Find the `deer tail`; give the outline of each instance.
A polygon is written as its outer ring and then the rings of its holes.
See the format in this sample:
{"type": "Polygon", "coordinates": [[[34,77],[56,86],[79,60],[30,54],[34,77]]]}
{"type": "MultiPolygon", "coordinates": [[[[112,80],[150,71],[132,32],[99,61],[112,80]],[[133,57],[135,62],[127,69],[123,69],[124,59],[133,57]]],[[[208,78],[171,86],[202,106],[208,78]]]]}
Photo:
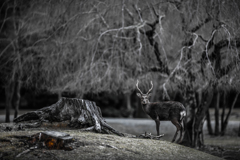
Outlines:
{"type": "Polygon", "coordinates": [[[186,111],[184,110],[185,111],[181,111],[180,114],[180,121],[182,128],[183,126],[183,132],[185,130],[185,126],[184,119],[186,116],[186,111]]]}
{"type": "Polygon", "coordinates": [[[180,114],[180,121],[181,121],[185,118],[186,114],[186,113],[185,109],[184,111],[181,111],[180,114]]]}

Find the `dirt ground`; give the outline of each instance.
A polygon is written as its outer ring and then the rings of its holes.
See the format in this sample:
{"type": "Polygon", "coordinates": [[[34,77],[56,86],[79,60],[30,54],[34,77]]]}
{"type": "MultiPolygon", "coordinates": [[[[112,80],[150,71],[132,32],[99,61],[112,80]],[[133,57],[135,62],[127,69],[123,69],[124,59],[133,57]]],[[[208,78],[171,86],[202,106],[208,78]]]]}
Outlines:
{"type": "Polygon", "coordinates": [[[159,139],[161,140],[146,139],[134,138],[130,136],[122,137],[114,135],[103,134],[99,134],[88,132],[84,132],[77,130],[65,130],[61,129],[61,132],[67,133],[74,138],[74,142],[70,144],[73,148],[73,150],[50,150],[44,147],[44,148],[38,147],[40,145],[30,146],[25,140],[18,137],[35,134],[43,130],[48,130],[51,128],[39,128],[39,129],[20,131],[2,132],[0,135],[0,140],[2,141],[0,144],[0,159],[9,160],[15,159],[19,160],[34,159],[45,160],[49,159],[58,160],[68,160],[66,159],[77,160],[81,159],[84,160],[96,160],[136,160],[154,159],[173,160],[184,160],[188,159],[190,160],[194,159],[201,160],[220,160],[221,158],[187,147],[166,141],[159,139]]]}
{"type": "MultiPolygon", "coordinates": [[[[234,109],[230,117],[231,125],[229,125],[228,129],[228,133],[227,135],[223,137],[219,136],[209,136],[207,133],[206,128],[204,134],[205,147],[201,149],[200,150],[207,153],[230,160],[235,160],[239,159],[240,155],[240,137],[237,137],[237,133],[239,128],[240,122],[240,109],[234,109]]],[[[118,130],[124,131],[125,130],[128,134],[132,131],[135,133],[133,134],[144,133],[145,130],[154,134],[155,133],[155,129],[154,122],[149,119],[145,120],[144,119],[138,120],[139,119],[134,119],[132,123],[128,123],[126,126],[126,122],[119,122],[122,120],[116,119],[107,118],[110,122],[109,124],[118,130]],[[143,127],[146,126],[148,127],[143,127]]],[[[165,141],[169,141],[172,137],[175,130],[175,129],[170,123],[166,123],[164,122],[162,123],[161,124],[161,131],[166,135],[161,139],[165,141]]],[[[5,110],[0,110],[0,123],[5,121],[4,120],[5,118],[4,114],[5,110]]],[[[211,109],[210,112],[211,115],[214,115],[214,109],[211,109]]],[[[22,114],[26,112],[26,110],[24,111],[24,110],[19,112],[22,114]]],[[[221,109],[220,112],[221,114],[221,109]]]]}

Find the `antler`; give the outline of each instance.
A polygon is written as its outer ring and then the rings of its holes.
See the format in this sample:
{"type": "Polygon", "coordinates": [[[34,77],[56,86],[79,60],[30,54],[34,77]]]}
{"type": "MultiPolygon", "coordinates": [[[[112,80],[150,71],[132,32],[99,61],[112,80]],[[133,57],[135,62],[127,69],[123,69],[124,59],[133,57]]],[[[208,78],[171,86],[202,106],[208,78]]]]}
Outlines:
{"type": "Polygon", "coordinates": [[[151,80],[151,87],[149,91],[146,93],[148,94],[152,91],[153,87],[153,84],[151,80]]]}
{"type": "Polygon", "coordinates": [[[139,88],[138,85],[139,81],[137,79],[137,83],[136,86],[139,92],[143,95],[143,94],[139,88]]]}
{"type": "MultiPolygon", "coordinates": [[[[153,84],[151,80],[151,86],[150,90],[145,94],[149,94],[152,90],[153,88],[153,84]]],[[[136,86],[138,90],[141,94],[143,94],[139,88],[138,85],[139,81],[137,79],[137,83],[136,86]]]]}

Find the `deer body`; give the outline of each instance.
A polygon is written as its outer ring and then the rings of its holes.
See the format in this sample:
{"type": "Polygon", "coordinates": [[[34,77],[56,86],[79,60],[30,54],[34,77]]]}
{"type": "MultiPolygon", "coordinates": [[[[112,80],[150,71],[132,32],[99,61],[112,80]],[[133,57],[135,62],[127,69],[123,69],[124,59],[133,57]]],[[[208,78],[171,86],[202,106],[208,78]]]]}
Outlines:
{"type": "Polygon", "coordinates": [[[175,125],[177,129],[172,141],[173,142],[174,142],[177,136],[179,130],[180,132],[180,136],[178,140],[178,144],[179,143],[182,141],[182,133],[184,129],[183,126],[183,120],[186,115],[186,110],[184,106],[179,102],[174,101],[156,102],[149,102],[150,93],[153,87],[145,94],[144,95],[138,87],[138,81],[136,85],[140,93],[137,93],[141,100],[141,104],[144,111],[147,114],[155,121],[156,125],[157,134],[158,136],[160,135],[159,133],[160,121],[170,121],[175,125]]]}
{"type": "Polygon", "coordinates": [[[165,102],[150,102],[147,104],[142,104],[142,107],[145,113],[147,114],[154,120],[158,118],[162,121],[170,121],[170,120],[175,118],[179,120],[181,120],[181,114],[178,113],[182,112],[183,115],[184,113],[182,111],[186,110],[185,109],[183,105],[181,103],[173,101],[169,101],[165,102]]]}

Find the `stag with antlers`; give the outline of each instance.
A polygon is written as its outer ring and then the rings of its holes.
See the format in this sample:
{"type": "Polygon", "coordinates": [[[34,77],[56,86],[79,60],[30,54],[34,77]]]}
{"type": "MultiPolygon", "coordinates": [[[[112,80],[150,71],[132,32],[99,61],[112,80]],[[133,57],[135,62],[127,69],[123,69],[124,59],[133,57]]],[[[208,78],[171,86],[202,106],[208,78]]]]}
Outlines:
{"type": "Polygon", "coordinates": [[[143,110],[147,114],[154,120],[156,124],[157,136],[160,136],[159,129],[160,125],[160,121],[170,121],[175,125],[177,129],[175,134],[172,140],[172,142],[174,142],[177,136],[179,131],[180,131],[180,136],[178,140],[177,139],[177,143],[181,143],[182,142],[183,134],[184,129],[183,120],[186,116],[186,110],[184,106],[179,102],[173,101],[155,102],[151,102],[149,101],[150,93],[151,92],[153,88],[153,84],[151,80],[151,87],[149,91],[145,94],[139,89],[138,85],[139,81],[137,81],[136,87],[140,93],[137,93],[137,96],[140,97],[143,110]]]}

